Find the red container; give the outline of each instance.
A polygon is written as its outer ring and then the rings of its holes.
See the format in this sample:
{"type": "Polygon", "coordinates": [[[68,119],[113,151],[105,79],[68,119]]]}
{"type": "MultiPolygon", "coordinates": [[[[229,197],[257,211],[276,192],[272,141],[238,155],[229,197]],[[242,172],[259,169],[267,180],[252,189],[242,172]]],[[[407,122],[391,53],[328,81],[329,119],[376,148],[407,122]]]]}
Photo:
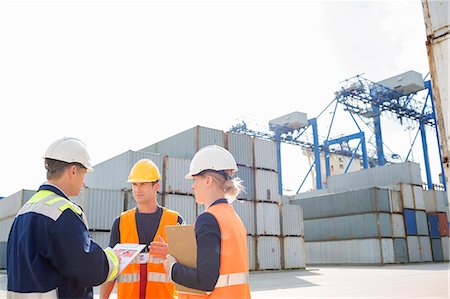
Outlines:
{"type": "Polygon", "coordinates": [[[446,213],[437,213],[439,225],[439,229],[441,237],[444,236],[450,236],[449,233],[449,225],[446,213]]]}

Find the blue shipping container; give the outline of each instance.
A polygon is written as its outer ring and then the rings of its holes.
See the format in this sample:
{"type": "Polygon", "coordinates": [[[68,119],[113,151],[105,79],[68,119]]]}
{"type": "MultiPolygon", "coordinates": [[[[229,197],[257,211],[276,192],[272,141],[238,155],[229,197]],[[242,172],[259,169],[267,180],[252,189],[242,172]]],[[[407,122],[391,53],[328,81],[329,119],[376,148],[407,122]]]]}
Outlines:
{"type": "Polygon", "coordinates": [[[414,210],[406,209],[403,212],[404,216],[406,232],[407,235],[411,235],[416,236],[418,235],[416,220],[415,214],[414,210]]]}
{"type": "Polygon", "coordinates": [[[438,224],[438,219],[436,214],[431,213],[427,215],[428,225],[430,236],[432,238],[440,238],[440,236],[438,224]]]}
{"type": "Polygon", "coordinates": [[[442,239],[432,239],[431,242],[432,247],[432,251],[433,261],[442,261],[444,260],[443,255],[441,240],[442,239]]]}

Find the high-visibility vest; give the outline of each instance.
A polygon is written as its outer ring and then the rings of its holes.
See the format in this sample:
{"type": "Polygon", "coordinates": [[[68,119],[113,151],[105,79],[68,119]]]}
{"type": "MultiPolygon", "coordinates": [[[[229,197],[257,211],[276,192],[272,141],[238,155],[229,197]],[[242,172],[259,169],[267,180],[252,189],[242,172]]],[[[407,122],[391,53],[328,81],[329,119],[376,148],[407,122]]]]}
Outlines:
{"type": "Polygon", "coordinates": [[[220,228],[221,238],[219,278],[213,291],[205,295],[200,295],[188,293],[178,293],[178,299],[194,299],[205,298],[216,299],[221,298],[225,299],[234,298],[245,299],[250,298],[248,263],[247,238],[245,226],[230,204],[226,203],[218,203],[208,208],[205,212],[211,213],[216,219],[220,228]]]}
{"type": "MultiPolygon", "coordinates": [[[[165,271],[163,264],[163,259],[149,255],[149,259],[147,265],[147,273],[146,298],[169,298],[171,299],[175,297],[175,292],[174,285],[169,276],[165,271]]],[[[136,259],[136,262],[129,265],[118,277],[118,299],[139,298],[140,292],[140,265],[136,259]]],[[[135,214],[136,214],[136,208],[121,213],[119,226],[120,232],[120,243],[139,243],[135,214]]],[[[163,207],[163,210],[158,229],[156,233],[153,241],[158,241],[157,236],[161,236],[166,243],[167,241],[165,230],[165,225],[176,225],[178,221],[178,213],[163,207]]]]}

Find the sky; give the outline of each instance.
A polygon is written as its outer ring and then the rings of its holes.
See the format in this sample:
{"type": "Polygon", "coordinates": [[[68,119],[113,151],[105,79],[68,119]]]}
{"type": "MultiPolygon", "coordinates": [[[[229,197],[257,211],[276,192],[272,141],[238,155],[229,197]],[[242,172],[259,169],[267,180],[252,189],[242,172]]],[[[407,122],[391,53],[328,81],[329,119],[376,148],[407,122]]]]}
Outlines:
{"type": "MultiPolygon", "coordinates": [[[[215,1],[60,1],[0,1],[0,196],[6,196],[23,189],[37,189],[45,179],[42,157],[49,144],[62,136],[77,137],[86,143],[94,165],[128,150],[138,150],[197,125],[228,131],[234,124],[244,121],[257,127],[265,126],[270,120],[294,111],[306,112],[309,118],[317,116],[334,98],[334,94],[342,85],[342,81],[360,74],[375,82],[413,69],[425,76],[429,70],[425,42],[426,38],[421,1],[215,1]]],[[[283,178],[286,190],[296,190],[309,168],[298,147],[282,146],[283,178]]],[[[415,134],[415,129],[392,125],[384,135],[386,142],[392,141],[401,146],[389,145],[406,158],[405,138],[415,134]]],[[[343,121],[334,125],[335,136],[344,134],[350,125],[343,121]]],[[[326,112],[321,125],[328,124],[326,112]]],[[[419,161],[421,155],[419,146],[416,156],[419,161]]],[[[318,133],[326,135],[326,127],[318,133]]]]}

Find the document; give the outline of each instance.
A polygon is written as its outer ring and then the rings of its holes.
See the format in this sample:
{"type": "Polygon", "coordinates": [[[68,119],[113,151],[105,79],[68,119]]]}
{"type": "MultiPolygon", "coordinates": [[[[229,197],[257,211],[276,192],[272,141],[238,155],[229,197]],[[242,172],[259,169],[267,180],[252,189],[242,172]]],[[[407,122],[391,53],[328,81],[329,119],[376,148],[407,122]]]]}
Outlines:
{"type": "MultiPolygon", "coordinates": [[[[197,258],[197,246],[195,234],[194,227],[193,225],[171,225],[165,227],[168,243],[169,253],[177,259],[178,263],[182,264],[190,268],[196,268],[197,258]]],[[[202,294],[206,294],[206,292],[201,290],[193,289],[180,285],[174,282],[175,284],[175,288],[178,292],[187,293],[202,294]]]]}
{"type": "Polygon", "coordinates": [[[119,273],[120,273],[131,263],[134,261],[139,254],[145,247],[147,245],[143,244],[139,244],[119,243],[114,246],[113,251],[117,253],[120,257],[121,261],[120,260],[119,273]]]}

